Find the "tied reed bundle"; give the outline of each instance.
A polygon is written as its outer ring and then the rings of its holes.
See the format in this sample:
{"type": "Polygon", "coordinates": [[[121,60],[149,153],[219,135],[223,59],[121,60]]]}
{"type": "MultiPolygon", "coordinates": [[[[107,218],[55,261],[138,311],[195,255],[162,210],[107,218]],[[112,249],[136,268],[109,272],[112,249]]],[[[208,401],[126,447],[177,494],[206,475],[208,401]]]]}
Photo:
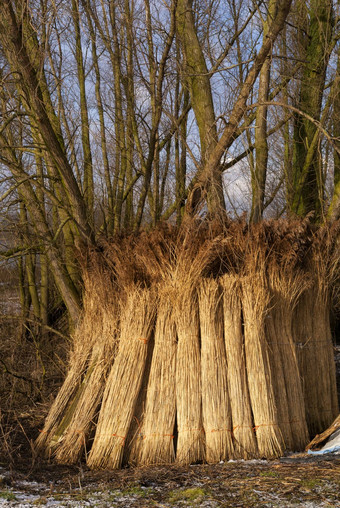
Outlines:
{"type": "Polygon", "coordinates": [[[68,371],[64,383],[62,385],[45,421],[44,427],[38,437],[35,444],[37,452],[42,453],[46,456],[50,456],[60,444],[62,440],[64,432],[70,420],[67,416],[67,409],[71,406],[71,410],[79,399],[82,389],[82,380],[92,349],[92,345],[89,341],[83,345],[82,342],[84,336],[83,331],[85,327],[83,323],[77,327],[73,341],[74,343],[73,350],[70,356],[68,371]]]}
{"type": "Polygon", "coordinates": [[[151,290],[131,287],[127,289],[126,303],[122,301],[120,342],[117,356],[107,380],[93,444],[88,460],[88,465],[92,468],[119,468],[121,465],[125,443],[140,390],[146,362],[148,346],[152,331],[155,312],[155,296],[151,290]]]}
{"type": "Polygon", "coordinates": [[[273,378],[276,381],[280,379],[278,362],[282,367],[282,383],[278,384],[278,391],[275,395],[278,406],[278,413],[280,427],[288,449],[297,451],[304,449],[308,441],[308,432],[305,414],[305,409],[303,392],[295,346],[292,334],[292,324],[294,303],[306,285],[306,278],[304,273],[297,270],[291,270],[289,266],[281,270],[276,265],[275,269],[269,271],[269,277],[272,295],[271,308],[271,324],[273,328],[272,343],[276,343],[277,352],[274,357],[278,359],[273,364],[274,369],[273,378]],[[282,401],[282,394],[286,394],[287,405],[284,409],[283,414],[279,412],[283,408],[282,401]],[[291,442],[286,440],[287,428],[291,433],[291,442]]]}
{"type": "MultiPolygon", "coordinates": [[[[323,393],[323,428],[328,427],[335,417],[338,416],[339,411],[336,381],[336,370],[332,337],[330,322],[331,304],[331,289],[335,282],[339,280],[340,256],[340,251],[337,239],[326,228],[320,231],[317,240],[313,245],[313,256],[311,262],[311,270],[316,279],[316,297],[313,315],[313,328],[315,331],[315,341],[323,351],[319,351],[315,353],[321,356],[320,367],[322,371],[320,374],[324,377],[322,385],[318,387],[323,393]]],[[[338,227],[340,227],[340,221],[338,227]]]]}
{"type": "Polygon", "coordinates": [[[174,431],[176,411],[175,384],[177,338],[172,306],[173,296],[165,287],[159,289],[159,300],[154,341],[155,342],[147,391],[146,403],[143,424],[140,431],[141,438],[137,460],[137,465],[168,464],[174,461],[175,457],[174,444],[174,431]]]}
{"type": "Polygon", "coordinates": [[[239,277],[233,274],[227,274],[220,278],[223,294],[223,305],[224,327],[225,346],[227,363],[227,375],[232,415],[234,444],[234,457],[245,459],[253,458],[258,456],[258,451],[256,437],[253,430],[254,424],[252,417],[252,413],[249,392],[246,365],[244,342],[244,338],[242,330],[242,320],[241,291],[239,281],[239,277]]]}
{"type": "MultiPolygon", "coordinates": [[[[46,419],[44,427],[36,441],[36,448],[38,452],[43,452],[48,456],[55,452],[61,444],[65,433],[71,421],[73,414],[82,395],[84,388],[84,380],[92,353],[92,350],[98,337],[97,330],[101,328],[101,315],[98,305],[98,300],[94,297],[97,285],[95,275],[91,273],[84,273],[85,294],[84,301],[84,310],[74,334],[73,341],[73,349],[69,361],[69,365],[67,375],[63,384],[52,406],[46,419]]],[[[100,289],[102,293],[106,291],[112,285],[107,285],[100,289]]],[[[102,294],[100,300],[104,297],[102,294]]]]}
{"type": "Polygon", "coordinates": [[[327,298],[323,299],[315,286],[303,293],[299,299],[295,312],[294,323],[294,339],[296,343],[299,369],[303,382],[303,388],[307,422],[310,435],[315,435],[320,433],[329,426],[337,413],[336,386],[334,379],[334,356],[328,315],[329,311],[327,298]]]}
{"type": "Polygon", "coordinates": [[[141,387],[137,399],[130,427],[126,438],[122,463],[123,468],[126,465],[137,466],[140,454],[140,449],[143,442],[143,438],[142,429],[144,421],[147,393],[154,347],[154,333],[152,333],[150,338],[144,372],[141,387]]]}
{"type": "Polygon", "coordinates": [[[321,431],[321,426],[319,408],[316,402],[318,399],[317,390],[318,376],[315,374],[319,374],[317,360],[315,356],[315,345],[313,339],[313,325],[311,316],[314,305],[310,306],[313,301],[313,290],[310,289],[303,292],[299,298],[296,306],[294,310],[293,321],[293,338],[296,345],[296,349],[300,375],[302,379],[306,418],[309,434],[312,435],[321,431]]]}
{"type": "Polygon", "coordinates": [[[281,356],[278,341],[276,322],[280,322],[280,314],[272,300],[271,302],[271,307],[266,316],[265,325],[265,332],[269,349],[268,347],[271,369],[272,367],[272,373],[273,387],[279,425],[280,430],[284,441],[284,448],[288,450],[293,450],[293,439],[290,419],[289,415],[288,398],[281,356]]]}
{"type": "Polygon", "coordinates": [[[256,432],[259,453],[260,457],[274,458],[282,455],[285,446],[279,425],[274,393],[269,349],[265,334],[265,318],[269,304],[268,288],[266,287],[264,271],[259,267],[255,270],[242,278],[242,299],[244,319],[245,351],[249,390],[256,432]]]}
{"type": "Polygon", "coordinates": [[[92,431],[93,431],[95,419],[102,399],[107,375],[113,364],[118,348],[118,313],[117,296],[113,290],[110,294],[110,299],[102,300],[98,304],[98,313],[100,317],[100,322],[95,330],[96,336],[96,340],[94,344],[91,357],[85,378],[84,378],[81,395],[73,413],[70,423],[67,428],[61,445],[56,452],[56,458],[58,462],[68,464],[73,464],[79,461],[83,452],[86,447],[92,431]]]}
{"type": "Polygon", "coordinates": [[[205,458],[208,463],[214,463],[234,457],[234,450],[232,438],[232,424],[227,375],[227,367],[223,333],[223,313],[219,283],[213,279],[202,279],[198,292],[199,300],[199,306],[201,337],[202,408],[203,422],[206,438],[206,449],[205,458]]]}
{"type": "Polygon", "coordinates": [[[190,464],[203,459],[204,445],[204,439],[201,407],[202,403],[201,394],[201,366],[199,336],[199,323],[197,297],[195,291],[185,287],[176,299],[175,313],[178,341],[176,371],[176,394],[178,435],[176,461],[181,464],[190,464]]]}

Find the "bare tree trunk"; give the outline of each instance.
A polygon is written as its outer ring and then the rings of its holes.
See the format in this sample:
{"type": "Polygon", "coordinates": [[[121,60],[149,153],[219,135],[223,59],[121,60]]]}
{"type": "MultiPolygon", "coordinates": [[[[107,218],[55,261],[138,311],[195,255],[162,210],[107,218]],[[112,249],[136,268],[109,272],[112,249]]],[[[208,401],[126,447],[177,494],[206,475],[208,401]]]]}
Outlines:
{"type": "Polygon", "coordinates": [[[97,52],[96,30],[92,22],[91,16],[86,5],[85,9],[89,31],[91,39],[92,59],[95,72],[95,91],[100,128],[100,137],[101,149],[103,164],[106,189],[108,202],[107,205],[107,231],[110,235],[113,231],[114,213],[114,199],[111,179],[107,147],[106,128],[105,123],[103,102],[101,92],[101,78],[97,52]]]}
{"type": "MultiPolygon", "coordinates": [[[[260,105],[257,109],[256,114],[255,137],[256,163],[252,180],[252,200],[251,221],[255,223],[259,222],[262,218],[264,206],[265,190],[267,170],[268,156],[267,114],[268,106],[263,104],[268,101],[269,95],[271,60],[271,50],[261,69],[259,80],[258,101],[260,105]]],[[[267,36],[271,23],[275,16],[277,0],[270,0],[268,7],[268,14],[266,19],[263,24],[263,38],[267,36]]]]}
{"type": "Polygon", "coordinates": [[[333,86],[334,86],[333,113],[333,136],[335,145],[334,152],[334,187],[333,196],[328,213],[328,217],[333,221],[340,218],[340,50],[338,50],[337,68],[333,86]]]}
{"type": "Polygon", "coordinates": [[[290,10],[292,0],[285,0],[279,3],[277,13],[271,24],[267,37],[263,41],[262,45],[248,74],[242,86],[226,126],[214,149],[210,155],[205,165],[203,170],[199,176],[198,181],[194,186],[188,199],[187,213],[191,214],[195,212],[196,204],[203,199],[205,191],[209,189],[217,174],[221,173],[221,166],[220,161],[226,150],[230,147],[234,140],[238,130],[240,121],[244,115],[247,108],[247,101],[251,91],[267,57],[271,50],[273,44],[284,25],[287,16],[290,10]]]}
{"type": "MultiPolygon", "coordinates": [[[[191,101],[199,131],[201,148],[202,167],[204,167],[210,156],[214,151],[218,141],[215,115],[211,87],[210,78],[201,45],[197,35],[192,7],[192,0],[179,0],[177,8],[177,31],[180,38],[183,50],[186,79],[190,91],[191,101]]],[[[208,198],[208,207],[211,214],[225,208],[221,171],[213,172],[209,187],[208,198]]]]}
{"type": "Polygon", "coordinates": [[[94,190],[93,173],[92,158],[90,142],[90,132],[86,94],[85,73],[83,57],[80,27],[80,17],[78,0],[72,0],[72,16],[75,33],[76,52],[77,74],[80,96],[81,133],[83,154],[83,177],[84,181],[83,188],[84,199],[86,204],[87,216],[89,223],[93,226],[94,216],[93,218],[94,208],[94,190]]]}
{"type": "MultiPolygon", "coordinates": [[[[135,102],[134,81],[133,54],[134,50],[133,41],[133,33],[132,29],[133,25],[134,0],[132,0],[130,8],[130,0],[125,0],[125,17],[124,15],[127,44],[127,69],[126,84],[127,108],[126,137],[126,162],[127,166],[126,175],[126,183],[127,187],[131,186],[133,179],[133,170],[134,144],[133,123],[135,102]]],[[[133,204],[133,189],[132,187],[125,201],[125,211],[124,226],[129,229],[132,227],[134,215],[133,204]]]]}
{"type": "MultiPolygon", "coordinates": [[[[299,29],[305,30],[308,36],[304,57],[306,61],[303,71],[301,81],[300,94],[297,107],[303,112],[308,114],[316,120],[320,119],[327,67],[332,46],[331,42],[333,29],[333,9],[331,0],[322,1],[311,0],[308,15],[299,29]]],[[[293,197],[290,212],[303,217],[311,211],[315,212],[315,221],[321,216],[324,204],[324,195],[322,172],[322,161],[318,150],[319,138],[317,126],[305,117],[301,115],[296,115],[294,130],[293,157],[293,197]],[[318,136],[313,143],[316,134],[318,136]]]]}
{"type": "Polygon", "coordinates": [[[17,84],[21,87],[23,95],[27,98],[30,109],[29,113],[34,115],[40,133],[46,147],[53,161],[59,172],[72,207],[73,217],[78,227],[83,240],[90,244],[94,244],[94,236],[93,231],[88,222],[87,218],[86,207],[73,173],[72,169],[67,159],[66,155],[47,113],[47,107],[45,103],[42,90],[37,73],[29,58],[23,35],[23,29],[22,22],[17,19],[10,0],[4,0],[0,5],[0,38],[3,48],[5,48],[7,58],[13,72],[16,72],[18,76],[17,84]]]}

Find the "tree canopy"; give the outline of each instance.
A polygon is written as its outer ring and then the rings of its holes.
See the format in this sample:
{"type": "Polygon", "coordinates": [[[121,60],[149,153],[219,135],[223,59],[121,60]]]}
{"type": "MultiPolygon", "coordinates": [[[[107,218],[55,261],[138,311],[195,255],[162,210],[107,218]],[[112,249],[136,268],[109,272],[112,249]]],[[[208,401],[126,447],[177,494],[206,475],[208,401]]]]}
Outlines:
{"type": "Polygon", "coordinates": [[[0,5],[0,115],[1,225],[6,237],[2,258],[15,258],[20,273],[21,303],[24,315],[31,309],[38,321],[48,325],[52,282],[73,321],[77,320],[81,306],[81,284],[75,246],[95,247],[99,236],[109,237],[124,231],[134,231],[166,221],[181,223],[185,216],[226,213],[231,219],[246,212],[250,221],[258,222],[267,217],[304,217],[310,213],[315,222],[335,221],[340,217],[340,169],[339,4],[332,0],[226,0],[115,0],[3,0],[0,5]]]}

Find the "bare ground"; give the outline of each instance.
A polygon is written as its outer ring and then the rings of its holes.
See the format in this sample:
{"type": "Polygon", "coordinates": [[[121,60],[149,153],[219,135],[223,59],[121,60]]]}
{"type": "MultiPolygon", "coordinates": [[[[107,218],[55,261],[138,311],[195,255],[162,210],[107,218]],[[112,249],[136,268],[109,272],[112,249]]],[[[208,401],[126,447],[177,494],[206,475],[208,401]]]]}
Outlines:
{"type": "MultiPolygon", "coordinates": [[[[33,508],[37,506],[55,507],[62,506],[75,508],[88,507],[104,507],[136,508],[159,507],[163,508],[198,506],[206,508],[229,507],[261,508],[270,507],[302,507],[307,508],[340,507],[340,454],[314,456],[303,453],[290,455],[274,461],[235,461],[212,465],[201,464],[184,467],[167,466],[143,468],[128,468],[118,471],[91,471],[81,464],[77,467],[60,466],[35,456],[33,443],[42,425],[50,402],[30,404],[25,392],[26,405],[0,412],[0,507],[33,508]]],[[[338,370],[340,365],[339,345],[336,356],[338,370]]]]}
{"type": "MultiPolygon", "coordinates": [[[[38,506],[95,507],[146,507],[181,507],[198,506],[206,508],[229,507],[263,508],[268,507],[303,507],[307,508],[326,507],[340,507],[340,454],[317,456],[304,453],[290,455],[274,461],[257,460],[249,461],[232,461],[215,465],[202,464],[185,467],[173,466],[162,466],[143,468],[129,468],[113,471],[91,471],[82,464],[72,467],[62,466],[35,456],[32,442],[38,431],[39,425],[33,411],[18,417],[15,428],[3,424],[0,429],[2,442],[8,444],[10,453],[0,453],[0,506],[31,508],[38,506]]],[[[14,422],[12,413],[7,422],[14,422]]]]}
{"type": "MultiPolygon", "coordinates": [[[[32,508],[37,506],[94,507],[165,507],[179,507],[198,506],[207,508],[228,507],[262,508],[267,507],[302,507],[306,508],[329,507],[340,507],[340,455],[312,456],[305,454],[295,454],[273,461],[247,461],[228,462],[215,465],[196,465],[185,467],[168,466],[144,468],[131,468],[113,472],[91,471],[81,464],[77,467],[58,466],[54,463],[35,457],[32,445],[58,387],[61,377],[58,363],[56,379],[48,379],[46,395],[40,385],[39,367],[36,378],[32,376],[34,364],[29,366],[30,379],[26,379],[28,358],[35,357],[31,350],[22,349],[22,342],[14,349],[7,320],[5,325],[0,324],[2,340],[0,348],[0,357],[8,359],[9,369],[3,367],[0,398],[0,454],[0,507],[32,508]]],[[[338,345],[335,356],[337,364],[339,395],[340,391],[340,349],[338,345]]]]}
{"type": "Polygon", "coordinates": [[[197,465],[186,467],[177,467],[171,466],[129,469],[107,472],[94,472],[82,467],[65,467],[46,462],[37,464],[28,469],[28,464],[17,465],[16,470],[0,469],[0,506],[32,507],[37,506],[65,506],[80,507],[84,506],[113,507],[163,507],[200,506],[208,508],[227,507],[340,507],[340,455],[317,456],[309,456],[305,454],[296,454],[271,462],[263,461],[231,462],[215,465],[197,465]]]}

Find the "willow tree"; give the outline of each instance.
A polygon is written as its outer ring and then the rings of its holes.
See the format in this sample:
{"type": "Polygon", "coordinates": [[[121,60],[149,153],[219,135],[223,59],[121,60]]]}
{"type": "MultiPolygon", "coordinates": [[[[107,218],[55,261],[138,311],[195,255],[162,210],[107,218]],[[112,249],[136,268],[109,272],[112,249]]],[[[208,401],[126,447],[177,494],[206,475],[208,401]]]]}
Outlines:
{"type": "MultiPolygon", "coordinates": [[[[199,173],[188,200],[188,212],[191,213],[197,208],[197,204],[204,199],[204,193],[210,193],[219,179],[223,167],[221,160],[225,153],[231,146],[238,135],[240,123],[247,111],[247,102],[251,92],[275,41],[278,35],[282,29],[291,7],[291,0],[280,2],[277,11],[271,21],[268,31],[263,39],[262,44],[255,58],[252,66],[249,70],[236,97],[233,107],[222,133],[216,143],[213,149],[211,149],[204,162],[203,168],[199,173]]],[[[190,14],[193,5],[187,0],[183,5],[185,12],[190,14]]],[[[188,38],[187,52],[189,53],[189,40],[188,38]]],[[[199,69],[198,74],[202,73],[203,68],[199,69]]],[[[207,96],[207,90],[204,95],[207,96]]]]}
{"type": "Polygon", "coordinates": [[[289,184],[290,196],[289,208],[291,212],[303,217],[310,212],[315,212],[315,218],[320,218],[323,212],[324,204],[324,192],[325,176],[323,172],[320,139],[320,132],[316,123],[326,119],[324,114],[322,119],[322,106],[324,95],[326,75],[329,59],[335,43],[335,39],[333,35],[334,21],[333,2],[329,0],[322,1],[312,0],[307,4],[298,1],[300,11],[299,30],[304,34],[300,39],[300,45],[301,57],[305,62],[302,69],[299,93],[296,105],[300,112],[296,114],[294,124],[292,180],[289,184]]]}
{"type": "MultiPolygon", "coordinates": [[[[255,138],[256,165],[251,175],[252,181],[252,196],[251,221],[256,222],[261,220],[263,215],[268,158],[268,138],[267,127],[268,107],[267,103],[269,99],[270,85],[271,55],[272,51],[270,51],[262,67],[259,78],[258,91],[258,101],[259,105],[256,111],[255,138]]],[[[275,15],[277,7],[277,0],[270,0],[268,7],[268,13],[267,17],[263,22],[263,38],[267,37],[270,24],[275,15]]]]}
{"type": "MultiPolygon", "coordinates": [[[[278,214],[286,210],[303,215],[318,206],[306,203],[318,200],[320,210],[325,176],[321,168],[322,130],[329,130],[330,114],[337,115],[337,84],[328,82],[330,56],[336,42],[331,2],[304,4],[300,2],[270,0],[266,2],[168,0],[160,5],[153,0],[74,0],[57,4],[48,0],[4,0],[1,4],[0,58],[3,65],[2,84],[1,162],[13,184],[13,199],[19,198],[32,231],[41,239],[38,256],[50,265],[63,301],[76,320],[81,306],[81,283],[74,245],[96,246],[97,236],[117,234],[125,230],[136,231],[146,224],[156,225],[177,213],[176,221],[179,226],[185,214],[192,215],[206,206],[213,216],[225,208],[226,190],[223,186],[225,174],[231,168],[236,172],[242,160],[250,190],[249,196],[241,196],[252,221],[260,221],[269,200],[268,173],[279,189],[282,181],[281,169],[273,168],[272,155],[276,147],[293,145],[293,157],[284,157],[287,190],[286,203],[276,199],[278,214]],[[291,49],[295,36],[294,19],[300,35],[308,32],[309,38],[301,37],[297,64],[291,49]],[[270,108],[276,104],[285,111],[274,124],[270,108]],[[283,28],[285,32],[286,55],[280,48],[283,28]],[[287,62],[287,72],[280,73],[278,61],[287,62]],[[296,16],[290,5],[300,5],[301,17],[296,16]],[[296,113],[293,126],[289,107],[296,113]],[[245,140],[247,145],[239,151],[240,144],[245,140]],[[247,157],[254,159],[247,165],[247,157]]],[[[335,197],[338,193],[336,157],[335,153],[335,197]]],[[[332,211],[339,208],[333,199],[332,211]]],[[[338,134],[335,120],[334,137],[338,134]]]]}
{"type": "Polygon", "coordinates": [[[334,174],[333,179],[334,189],[328,213],[328,217],[333,221],[340,218],[340,50],[338,48],[336,73],[333,84],[334,95],[333,99],[333,112],[332,117],[334,144],[335,142],[334,157],[333,161],[334,167],[334,174]]]}
{"type": "MultiPolygon", "coordinates": [[[[74,250],[74,233],[87,244],[94,244],[94,232],[90,225],[85,201],[74,174],[67,155],[59,121],[53,107],[45,73],[41,67],[41,59],[44,54],[35,32],[31,29],[30,12],[24,4],[19,2],[16,9],[9,0],[0,5],[1,21],[1,46],[11,72],[17,77],[15,84],[18,95],[22,97],[22,105],[31,122],[33,141],[44,147],[44,153],[50,178],[54,181],[53,196],[58,207],[62,229],[65,225],[64,235],[69,234],[70,247],[74,250]],[[70,220],[73,225],[70,230],[70,220]]],[[[81,304],[81,297],[70,272],[65,265],[60,252],[53,238],[54,234],[50,227],[43,205],[40,201],[42,185],[39,192],[35,189],[27,172],[18,161],[16,152],[9,142],[9,137],[2,133],[2,148],[7,157],[8,165],[15,179],[21,183],[21,195],[36,230],[45,245],[44,251],[49,260],[57,286],[73,320],[77,320],[81,304]]]]}
{"type": "MultiPolygon", "coordinates": [[[[191,101],[199,131],[201,155],[201,165],[203,167],[216,147],[218,140],[216,121],[210,79],[211,74],[208,71],[202,47],[197,35],[193,11],[193,4],[192,0],[179,0],[177,8],[177,31],[182,44],[184,56],[184,70],[185,80],[190,92],[191,101]]],[[[217,171],[212,178],[208,196],[208,204],[209,210],[213,213],[225,208],[221,172],[217,171]]]]}

